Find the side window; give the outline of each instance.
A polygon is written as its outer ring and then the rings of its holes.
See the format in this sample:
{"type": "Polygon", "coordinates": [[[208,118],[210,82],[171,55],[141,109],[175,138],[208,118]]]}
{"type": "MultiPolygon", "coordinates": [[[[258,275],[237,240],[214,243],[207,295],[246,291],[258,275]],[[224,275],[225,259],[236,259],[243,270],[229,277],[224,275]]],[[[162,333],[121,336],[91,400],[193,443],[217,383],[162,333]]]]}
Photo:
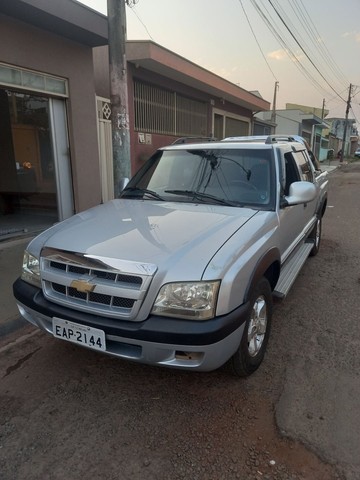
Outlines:
{"type": "Polygon", "coordinates": [[[285,171],[286,179],[284,191],[284,194],[287,195],[289,194],[289,188],[291,184],[292,183],[300,180],[299,173],[294,159],[292,154],[290,153],[286,153],[285,156],[285,171]]]}
{"type": "Polygon", "coordinates": [[[306,152],[304,151],[300,151],[293,154],[300,171],[301,180],[306,181],[313,182],[313,169],[310,163],[311,161],[306,152]]]}

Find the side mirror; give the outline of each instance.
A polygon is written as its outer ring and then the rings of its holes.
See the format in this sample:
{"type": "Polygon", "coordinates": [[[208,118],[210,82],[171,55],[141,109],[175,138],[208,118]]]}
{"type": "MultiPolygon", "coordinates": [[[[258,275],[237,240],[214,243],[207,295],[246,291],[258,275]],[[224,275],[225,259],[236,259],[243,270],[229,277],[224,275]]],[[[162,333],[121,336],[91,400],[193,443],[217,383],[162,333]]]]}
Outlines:
{"type": "Polygon", "coordinates": [[[127,185],[129,182],[129,178],[125,177],[124,177],[120,179],[119,186],[119,193],[121,193],[127,185]]]}
{"type": "Polygon", "coordinates": [[[290,206],[291,205],[304,204],[308,203],[312,201],[316,198],[317,190],[315,185],[309,182],[305,181],[300,181],[298,182],[293,182],[290,186],[289,191],[289,195],[285,197],[286,205],[290,206]]]}

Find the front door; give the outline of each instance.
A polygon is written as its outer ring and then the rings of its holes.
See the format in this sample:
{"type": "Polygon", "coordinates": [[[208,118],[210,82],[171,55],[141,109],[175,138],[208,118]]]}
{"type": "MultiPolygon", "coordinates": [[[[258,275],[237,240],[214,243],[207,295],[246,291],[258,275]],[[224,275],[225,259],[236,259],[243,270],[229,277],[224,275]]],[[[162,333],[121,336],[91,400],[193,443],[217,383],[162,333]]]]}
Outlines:
{"type": "Polygon", "coordinates": [[[0,168],[3,173],[0,177],[0,239],[12,234],[40,231],[73,214],[73,200],[65,104],[64,100],[50,98],[39,94],[24,93],[6,89],[0,89],[0,168]]]}

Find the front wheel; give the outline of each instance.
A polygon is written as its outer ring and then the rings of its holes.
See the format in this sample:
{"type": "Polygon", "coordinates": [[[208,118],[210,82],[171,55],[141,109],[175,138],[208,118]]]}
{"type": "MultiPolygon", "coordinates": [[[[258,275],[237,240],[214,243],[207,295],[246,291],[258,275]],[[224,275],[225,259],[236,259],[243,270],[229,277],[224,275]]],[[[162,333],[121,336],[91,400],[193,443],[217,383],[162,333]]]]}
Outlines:
{"type": "Polygon", "coordinates": [[[228,362],[232,372],[241,377],[247,376],[253,373],[260,365],[263,360],[270,332],[272,313],[272,294],[270,285],[267,279],[263,277],[258,283],[251,295],[250,301],[251,309],[246,322],[242,338],[238,349],[228,362]]]}

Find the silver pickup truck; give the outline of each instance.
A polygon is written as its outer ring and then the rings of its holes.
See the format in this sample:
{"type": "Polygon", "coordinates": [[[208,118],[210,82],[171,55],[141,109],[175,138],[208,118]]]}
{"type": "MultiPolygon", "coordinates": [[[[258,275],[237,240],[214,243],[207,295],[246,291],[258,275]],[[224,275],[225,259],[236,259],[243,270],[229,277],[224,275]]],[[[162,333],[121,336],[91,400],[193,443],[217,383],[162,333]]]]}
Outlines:
{"type": "Polygon", "coordinates": [[[210,372],[228,362],[235,375],[246,376],[255,371],[263,360],[270,332],[273,295],[285,297],[308,256],[318,253],[321,235],[321,224],[327,202],[327,173],[315,169],[304,144],[270,137],[266,140],[248,141],[232,139],[218,142],[178,144],[159,149],[125,186],[119,198],[76,215],[50,228],[31,241],[24,254],[22,274],[13,287],[20,313],[27,320],[57,338],[118,357],[146,364],[210,372]]]}

